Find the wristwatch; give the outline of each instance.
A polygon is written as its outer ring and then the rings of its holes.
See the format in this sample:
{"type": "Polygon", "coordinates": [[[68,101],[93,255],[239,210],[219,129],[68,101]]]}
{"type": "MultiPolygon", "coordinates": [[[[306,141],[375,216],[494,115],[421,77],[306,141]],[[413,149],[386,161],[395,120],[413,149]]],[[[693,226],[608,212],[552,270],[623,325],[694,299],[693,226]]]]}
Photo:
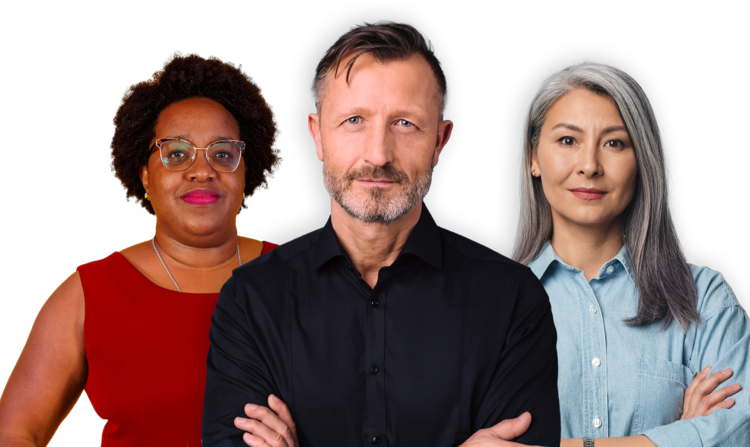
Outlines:
{"type": "Polygon", "coordinates": [[[594,447],[594,439],[592,438],[583,438],[583,447],[594,447]]]}

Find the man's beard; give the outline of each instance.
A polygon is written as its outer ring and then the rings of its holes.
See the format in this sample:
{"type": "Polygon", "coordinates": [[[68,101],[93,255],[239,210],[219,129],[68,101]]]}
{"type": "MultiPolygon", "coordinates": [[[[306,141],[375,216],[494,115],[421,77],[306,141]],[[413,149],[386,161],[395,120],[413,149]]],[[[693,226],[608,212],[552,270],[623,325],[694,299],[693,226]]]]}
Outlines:
{"type": "Polygon", "coordinates": [[[432,166],[428,169],[412,183],[405,174],[390,165],[381,166],[372,166],[350,170],[342,175],[338,175],[328,169],[324,163],[323,170],[325,186],[331,196],[349,215],[365,222],[389,224],[397,220],[408,212],[422,200],[427,193],[431,184],[432,166]],[[393,194],[385,188],[375,187],[368,188],[367,197],[360,199],[355,196],[352,185],[356,179],[379,179],[396,182],[401,189],[393,194]]]}

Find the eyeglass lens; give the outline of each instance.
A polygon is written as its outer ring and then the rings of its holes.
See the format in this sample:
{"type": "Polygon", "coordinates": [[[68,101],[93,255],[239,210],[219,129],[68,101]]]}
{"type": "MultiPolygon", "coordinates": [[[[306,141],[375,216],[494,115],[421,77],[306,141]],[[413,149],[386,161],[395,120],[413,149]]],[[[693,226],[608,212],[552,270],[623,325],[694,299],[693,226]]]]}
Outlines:
{"type": "MultiPolygon", "coordinates": [[[[196,150],[192,144],[184,141],[166,141],[161,144],[160,153],[163,163],[168,169],[177,171],[187,169],[192,163],[194,159],[196,150]]],[[[242,151],[240,145],[236,142],[217,142],[208,146],[207,151],[207,155],[209,163],[216,171],[230,172],[235,170],[239,163],[242,151]]]]}

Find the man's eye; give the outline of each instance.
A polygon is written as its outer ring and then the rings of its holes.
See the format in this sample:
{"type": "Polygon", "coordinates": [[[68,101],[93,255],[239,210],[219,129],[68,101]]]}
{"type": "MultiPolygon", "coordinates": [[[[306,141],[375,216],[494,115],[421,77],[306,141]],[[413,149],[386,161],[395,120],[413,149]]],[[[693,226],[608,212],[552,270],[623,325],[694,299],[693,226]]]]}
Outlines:
{"type": "Polygon", "coordinates": [[[349,124],[359,124],[361,119],[360,117],[356,116],[355,117],[351,117],[347,120],[349,124]]]}
{"type": "Polygon", "coordinates": [[[402,119],[400,121],[399,119],[399,124],[405,127],[410,127],[414,124],[406,120],[402,119]]]}
{"type": "Polygon", "coordinates": [[[575,142],[575,140],[571,137],[563,137],[558,140],[562,145],[569,146],[574,144],[575,142]]]}

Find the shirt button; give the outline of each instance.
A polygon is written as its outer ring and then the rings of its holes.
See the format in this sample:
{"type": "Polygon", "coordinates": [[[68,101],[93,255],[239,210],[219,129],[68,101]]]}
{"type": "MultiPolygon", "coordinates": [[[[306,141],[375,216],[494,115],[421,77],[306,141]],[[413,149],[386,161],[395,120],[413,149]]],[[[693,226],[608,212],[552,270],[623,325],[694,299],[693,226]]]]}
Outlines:
{"type": "Polygon", "coordinates": [[[589,309],[590,314],[595,315],[597,311],[596,307],[593,305],[591,305],[589,309]]]}
{"type": "Polygon", "coordinates": [[[599,367],[601,363],[600,359],[595,357],[594,359],[593,357],[592,363],[593,367],[599,367]]]}
{"type": "Polygon", "coordinates": [[[374,365],[369,368],[371,369],[369,369],[372,374],[377,374],[379,370],[380,369],[376,366],[374,365]]]}
{"type": "Polygon", "coordinates": [[[380,437],[376,436],[374,436],[371,441],[372,444],[379,444],[381,440],[380,437]]]}
{"type": "Polygon", "coordinates": [[[608,268],[607,266],[606,272],[607,274],[611,274],[614,270],[614,267],[613,266],[609,266],[608,268]]]}
{"type": "Polygon", "coordinates": [[[379,305],[379,301],[375,300],[372,300],[370,303],[372,307],[378,307],[379,305]]]}
{"type": "Polygon", "coordinates": [[[594,420],[593,418],[593,425],[596,429],[597,428],[601,427],[602,423],[598,416],[595,416],[594,420]]]}
{"type": "Polygon", "coordinates": [[[347,265],[347,268],[350,270],[352,270],[352,266],[351,265],[347,265]]]}

